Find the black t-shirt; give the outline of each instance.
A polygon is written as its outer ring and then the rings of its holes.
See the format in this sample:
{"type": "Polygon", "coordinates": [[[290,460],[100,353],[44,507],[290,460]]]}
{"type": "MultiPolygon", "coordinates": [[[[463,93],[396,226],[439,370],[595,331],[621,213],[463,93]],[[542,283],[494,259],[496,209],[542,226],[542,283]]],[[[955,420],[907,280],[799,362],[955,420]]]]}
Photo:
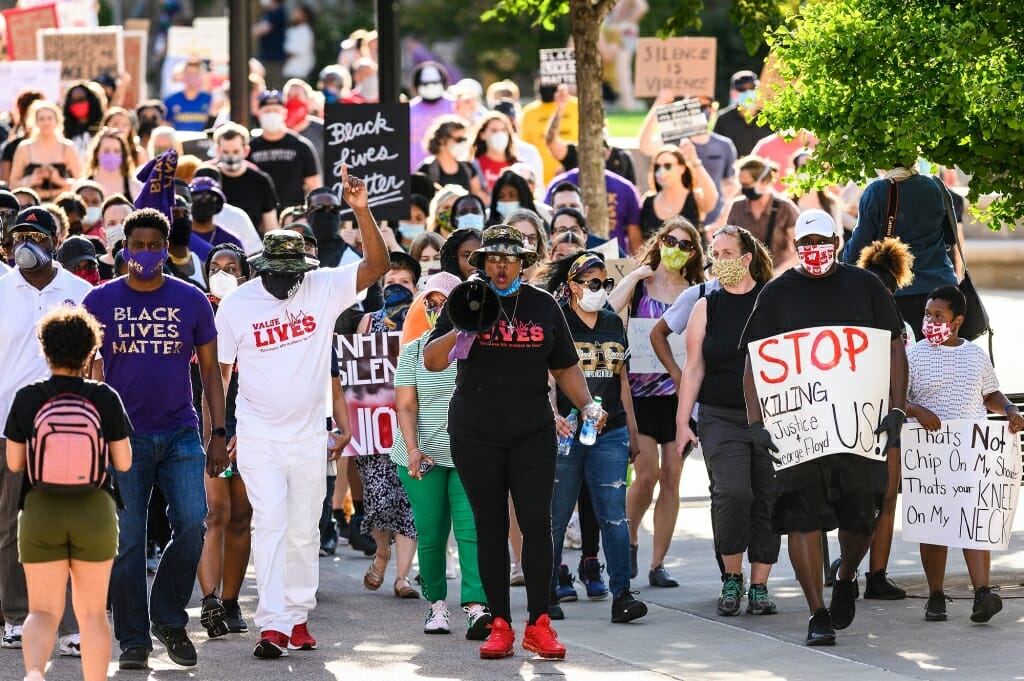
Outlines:
{"type": "MultiPolygon", "coordinates": [[[[605,169],[613,172],[628,180],[631,184],[636,185],[636,176],[633,158],[627,150],[611,147],[610,153],[605,163],[605,169]]],[[[566,155],[561,164],[564,170],[568,171],[578,167],[578,148],[576,144],[568,143],[566,155]]]]}
{"type": "Polygon", "coordinates": [[[758,141],[763,138],[773,133],[770,127],[763,121],[764,117],[758,113],[753,122],[749,122],[734,104],[719,112],[713,131],[733,141],[738,156],[741,157],[749,155],[758,141]]]}
{"type": "Polygon", "coordinates": [[[790,269],[766,285],[759,296],[742,335],[740,349],[745,352],[748,343],[795,330],[829,325],[851,325],[881,329],[890,332],[892,341],[900,339],[903,325],[892,297],[876,276],[866,270],[843,264],[837,264],[835,274],[813,279],[798,268],[790,269]]]}
{"type": "Polygon", "coordinates": [[[763,286],[759,284],[746,294],[733,294],[721,289],[715,290],[706,296],[707,318],[702,352],[705,368],[704,376],[698,396],[699,404],[742,409],[745,405],[743,391],[743,378],[746,354],[738,347],[741,335],[763,286]]]}
{"type": "Polygon", "coordinates": [[[315,151],[309,141],[288,130],[282,139],[273,142],[267,141],[262,135],[252,138],[249,160],[270,176],[277,192],[277,197],[282,206],[292,206],[303,205],[305,200],[304,178],[318,175],[318,163],[315,151]]]}
{"type": "Polygon", "coordinates": [[[19,145],[28,138],[22,135],[22,136],[7,140],[3,147],[2,152],[0,152],[0,162],[6,162],[13,163],[13,157],[19,145]]]}
{"type": "Polygon", "coordinates": [[[432,182],[441,186],[452,184],[460,186],[469,191],[472,179],[478,175],[475,166],[469,162],[459,161],[457,171],[453,174],[446,173],[435,159],[422,162],[417,171],[428,176],[432,182]]]}
{"type": "MultiPolygon", "coordinates": [[[[567,304],[562,309],[579,357],[579,365],[585,377],[592,396],[601,398],[603,408],[608,414],[605,431],[626,426],[626,415],[621,399],[622,382],[620,373],[625,370],[628,353],[628,341],[621,318],[613,312],[606,309],[599,312],[594,328],[587,326],[567,304]]],[[[557,393],[557,406],[560,415],[567,416],[575,404],[559,389],[557,393]]]]}
{"type": "MultiPolygon", "coordinates": [[[[654,206],[656,194],[648,194],[644,199],[641,208],[640,225],[643,239],[646,240],[660,230],[665,221],[657,216],[654,206]]],[[[679,215],[690,221],[693,225],[698,227],[701,225],[699,212],[693,192],[689,192],[679,215]]]]}
{"type": "MultiPolygon", "coordinates": [[[[502,298],[503,312],[492,331],[479,334],[472,346],[467,359],[458,361],[455,391],[449,406],[449,432],[468,432],[481,439],[500,443],[527,436],[553,424],[553,415],[548,397],[548,371],[564,369],[575,365],[579,358],[563,313],[551,294],[523,283],[518,295],[502,298]]],[[[440,338],[453,329],[445,304],[429,340],[440,338]]]]}
{"type": "Polygon", "coordinates": [[[234,177],[223,175],[221,185],[228,203],[242,210],[248,215],[254,226],[260,228],[263,216],[266,212],[278,210],[278,199],[274,183],[268,174],[254,167],[248,166],[242,176],[234,177]]]}

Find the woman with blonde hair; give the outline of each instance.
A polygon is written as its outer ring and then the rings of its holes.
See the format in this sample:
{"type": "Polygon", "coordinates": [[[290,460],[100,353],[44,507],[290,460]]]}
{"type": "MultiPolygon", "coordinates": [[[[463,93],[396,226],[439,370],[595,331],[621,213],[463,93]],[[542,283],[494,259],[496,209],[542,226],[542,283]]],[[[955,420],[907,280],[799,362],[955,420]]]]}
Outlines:
{"type": "Polygon", "coordinates": [[[13,158],[9,183],[11,187],[28,187],[35,191],[42,200],[51,200],[63,191],[70,189],[70,180],[79,176],[80,164],[74,145],[63,136],[63,113],[57,105],[47,100],[37,100],[28,109],[26,126],[31,132],[29,139],[20,144],[13,158]]]}

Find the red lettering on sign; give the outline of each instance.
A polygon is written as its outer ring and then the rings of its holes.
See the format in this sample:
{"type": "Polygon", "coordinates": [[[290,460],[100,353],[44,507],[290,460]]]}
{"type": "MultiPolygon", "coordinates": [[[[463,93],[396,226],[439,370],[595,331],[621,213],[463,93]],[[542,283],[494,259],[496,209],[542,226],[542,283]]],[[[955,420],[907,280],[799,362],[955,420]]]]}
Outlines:
{"type": "Polygon", "coordinates": [[[824,371],[830,370],[838,365],[841,359],[841,350],[839,338],[832,330],[824,330],[814,339],[811,350],[811,362],[815,367],[824,371]],[[819,348],[823,340],[828,340],[832,342],[833,346],[833,357],[828,361],[822,361],[819,355],[819,348]]]}
{"type": "Polygon", "coordinates": [[[758,355],[767,362],[780,365],[782,368],[782,374],[774,378],[770,378],[764,371],[760,372],[761,379],[770,384],[775,384],[786,380],[789,372],[788,366],[786,362],[776,357],[769,356],[766,352],[769,345],[778,345],[779,341],[774,339],[770,339],[762,343],[758,349],[758,355]]]}

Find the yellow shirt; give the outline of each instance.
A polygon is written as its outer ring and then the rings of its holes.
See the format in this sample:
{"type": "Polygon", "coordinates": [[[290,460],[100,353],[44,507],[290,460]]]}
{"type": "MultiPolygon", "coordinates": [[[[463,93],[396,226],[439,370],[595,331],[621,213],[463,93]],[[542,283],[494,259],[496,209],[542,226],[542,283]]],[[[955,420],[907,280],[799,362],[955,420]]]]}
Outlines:
{"type": "MultiPolygon", "coordinates": [[[[525,141],[537,147],[542,157],[544,170],[544,185],[548,184],[561,170],[561,165],[551,154],[544,138],[548,123],[557,108],[554,102],[547,103],[537,100],[524,107],[520,129],[520,137],[525,141]]],[[[563,112],[559,129],[559,137],[566,142],[577,143],[579,135],[579,122],[578,103],[576,97],[571,97],[563,112]]]]}

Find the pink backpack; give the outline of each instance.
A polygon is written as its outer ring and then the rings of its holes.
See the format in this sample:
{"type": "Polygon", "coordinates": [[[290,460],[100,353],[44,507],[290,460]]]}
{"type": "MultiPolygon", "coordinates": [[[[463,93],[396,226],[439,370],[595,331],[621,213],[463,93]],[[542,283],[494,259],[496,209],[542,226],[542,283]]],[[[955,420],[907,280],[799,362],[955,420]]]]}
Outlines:
{"type": "MultiPolygon", "coordinates": [[[[41,385],[48,398],[36,415],[33,425],[33,434],[28,444],[27,469],[30,485],[55,493],[82,494],[103,487],[108,478],[109,450],[102,433],[101,421],[97,408],[87,396],[74,393],[57,393],[48,383],[41,385]]],[[[91,393],[93,387],[86,383],[83,387],[86,394],[91,393]]]]}

